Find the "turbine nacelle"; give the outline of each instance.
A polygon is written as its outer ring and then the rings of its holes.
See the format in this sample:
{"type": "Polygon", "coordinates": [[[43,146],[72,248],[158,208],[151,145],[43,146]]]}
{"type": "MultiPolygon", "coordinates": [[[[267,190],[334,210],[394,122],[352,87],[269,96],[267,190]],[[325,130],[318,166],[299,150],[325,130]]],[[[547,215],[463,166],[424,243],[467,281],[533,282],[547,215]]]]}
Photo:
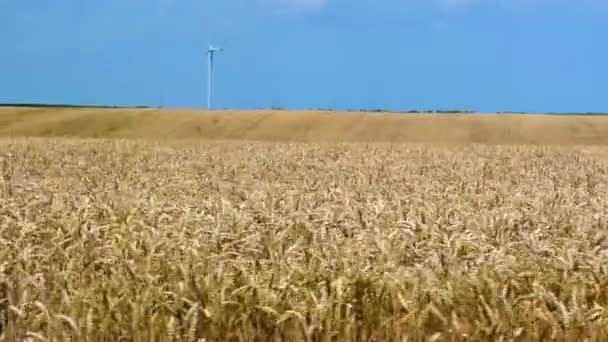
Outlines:
{"type": "Polygon", "coordinates": [[[224,50],[222,48],[218,48],[216,47],[210,46],[207,52],[210,54],[214,54],[212,53],[217,52],[224,50]]]}

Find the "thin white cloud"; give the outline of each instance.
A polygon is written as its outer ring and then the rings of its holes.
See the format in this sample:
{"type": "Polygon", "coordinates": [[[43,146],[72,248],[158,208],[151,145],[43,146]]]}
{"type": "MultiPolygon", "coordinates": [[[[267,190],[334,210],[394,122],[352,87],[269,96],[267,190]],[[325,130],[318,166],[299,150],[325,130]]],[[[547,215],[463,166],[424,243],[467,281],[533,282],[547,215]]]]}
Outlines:
{"type": "Polygon", "coordinates": [[[576,7],[599,8],[605,8],[608,4],[608,0],[434,0],[432,1],[442,9],[449,10],[460,10],[470,8],[476,5],[485,4],[492,4],[500,7],[504,9],[515,9],[532,8],[542,6],[576,7]]]}
{"type": "Polygon", "coordinates": [[[504,9],[516,9],[537,7],[541,5],[546,6],[595,7],[608,7],[608,0],[256,0],[256,2],[262,9],[280,14],[285,13],[304,13],[324,9],[331,1],[343,5],[358,3],[363,3],[367,6],[400,8],[417,7],[421,5],[425,7],[430,6],[446,12],[463,12],[475,7],[478,5],[489,4],[500,7],[504,9]]]}
{"type": "Polygon", "coordinates": [[[282,3],[289,6],[307,9],[317,9],[323,7],[328,4],[329,0],[281,0],[282,3]]]}
{"type": "Polygon", "coordinates": [[[317,10],[321,9],[329,4],[329,0],[258,0],[259,5],[263,8],[272,10],[273,12],[282,13],[305,12],[317,10]]]}
{"type": "Polygon", "coordinates": [[[223,11],[240,11],[247,14],[251,10],[268,14],[282,15],[287,14],[301,14],[312,13],[326,9],[330,5],[335,8],[352,7],[363,9],[377,10],[381,12],[387,12],[397,13],[418,8],[430,8],[449,13],[459,13],[466,12],[482,4],[509,10],[554,6],[577,8],[608,8],[608,0],[224,0],[220,2],[216,0],[157,0],[148,2],[155,4],[157,12],[164,13],[178,4],[198,5],[210,12],[223,11]]]}
{"type": "Polygon", "coordinates": [[[437,3],[442,7],[449,9],[465,7],[468,7],[480,1],[476,0],[437,0],[437,3]]]}

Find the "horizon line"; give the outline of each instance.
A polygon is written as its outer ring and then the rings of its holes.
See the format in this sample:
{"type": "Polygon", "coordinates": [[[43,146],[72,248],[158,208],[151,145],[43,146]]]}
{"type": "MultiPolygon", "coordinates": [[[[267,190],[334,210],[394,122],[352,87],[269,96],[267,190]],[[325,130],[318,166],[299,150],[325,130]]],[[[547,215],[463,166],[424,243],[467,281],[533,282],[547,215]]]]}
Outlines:
{"type": "MultiPolygon", "coordinates": [[[[328,108],[319,107],[317,108],[288,108],[272,106],[271,107],[253,108],[227,108],[215,109],[211,111],[226,111],[235,110],[250,111],[263,110],[286,111],[317,111],[340,112],[384,113],[407,114],[423,114],[427,113],[434,114],[475,114],[479,113],[494,114],[531,114],[576,115],[608,115],[608,112],[592,112],[588,111],[576,112],[569,111],[565,112],[547,111],[512,111],[508,110],[492,111],[481,111],[466,109],[428,109],[424,110],[418,109],[410,109],[394,110],[378,108],[368,108],[350,109],[328,108]]],[[[0,107],[50,108],[85,108],[108,109],[179,109],[209,111],[207,108],[199,107],[173,107],[142,105],[133,105],[129,106],[117,105],[87,104],[42,103],[14,102],[12,103],[0,103],[0,107]]]]}

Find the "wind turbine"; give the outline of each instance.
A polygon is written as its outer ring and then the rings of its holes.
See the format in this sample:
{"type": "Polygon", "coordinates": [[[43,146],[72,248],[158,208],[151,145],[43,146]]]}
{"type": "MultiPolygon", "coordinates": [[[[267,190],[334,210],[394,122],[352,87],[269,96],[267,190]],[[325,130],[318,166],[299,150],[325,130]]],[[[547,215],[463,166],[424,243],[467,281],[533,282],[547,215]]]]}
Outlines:
{"type": "Polygon", "coordinates": [[[208,109],[211,110],[212,108],[211,104],[212,84],[212,76],[214,59],[214,55],[216,52],[220,52],[224,49],[211,46],[210,45],[208,51],[207,49],[208,59],[208,109]]]}

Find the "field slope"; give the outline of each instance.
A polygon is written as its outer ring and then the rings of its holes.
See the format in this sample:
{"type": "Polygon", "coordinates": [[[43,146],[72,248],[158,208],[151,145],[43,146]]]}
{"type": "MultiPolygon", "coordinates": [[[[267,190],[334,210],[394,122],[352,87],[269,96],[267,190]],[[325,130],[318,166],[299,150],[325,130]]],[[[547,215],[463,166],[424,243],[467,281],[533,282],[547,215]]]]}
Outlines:
{"type": "Polygon", "coordinates": [[[26,108],[9,107],[0,109],[0,137],[54,137],[115,138],[241,140],[325,142],[330,141],[361,142],[398,142],[516,144],[608,145],[608,117],[600,116],[506,115],[490,114],[378,114],[307,111],[224,111],[212,112],[189,110],[58,108],[26,108]]]}

